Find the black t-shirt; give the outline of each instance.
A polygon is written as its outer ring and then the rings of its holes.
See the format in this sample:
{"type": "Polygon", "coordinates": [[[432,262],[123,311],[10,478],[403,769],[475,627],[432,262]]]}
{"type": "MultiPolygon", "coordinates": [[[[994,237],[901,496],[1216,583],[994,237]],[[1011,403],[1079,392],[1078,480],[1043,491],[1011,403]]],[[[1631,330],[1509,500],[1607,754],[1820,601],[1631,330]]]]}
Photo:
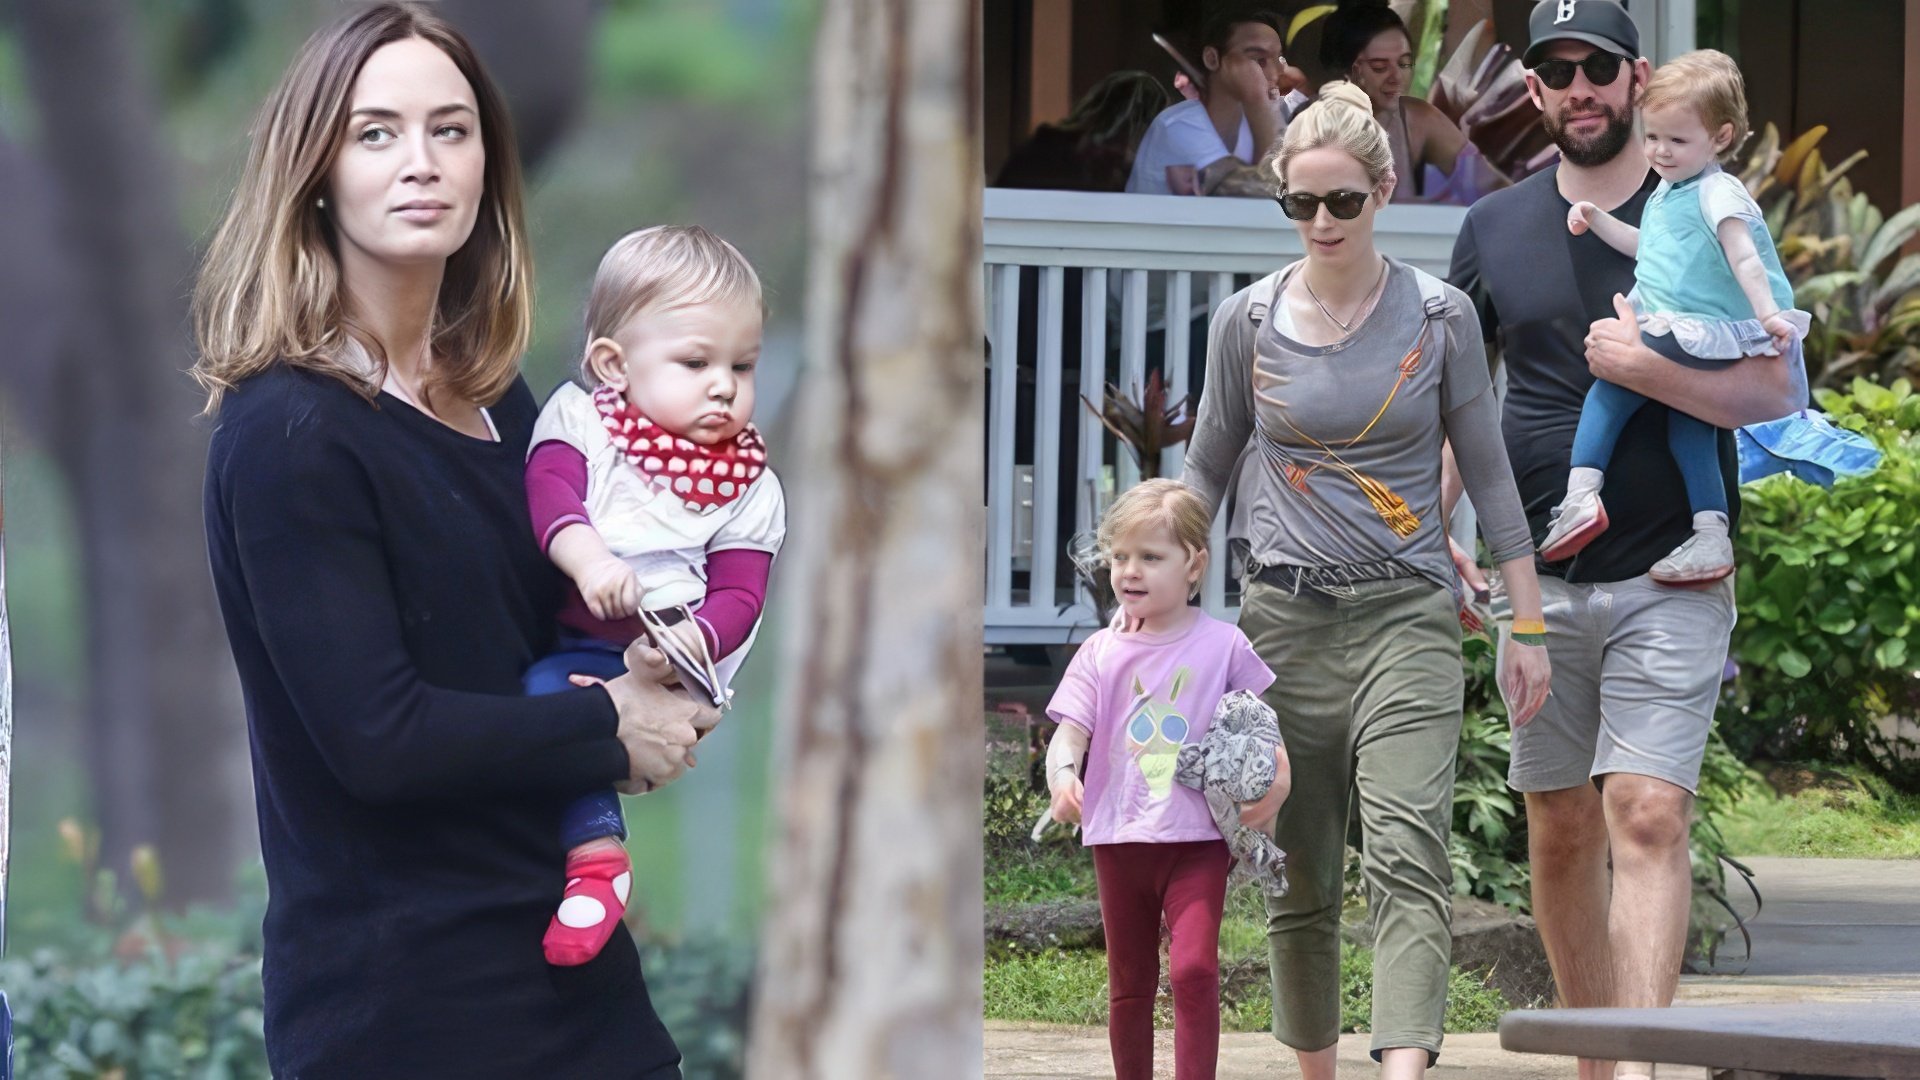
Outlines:
{"type": "Polygon", "coordinates": [[[534,541],[524,486],[524,455],[538,409],[522,380],[490,411],[501,441],[475,440],[383,394],[375,407],[337,379],[280,366],[242,382],[225,398],[211,442],[204,503],[212,573],[245,698],[269,904],[264,924],[265,1041],[275,1077],[653,1077],[679,1057],[648,1001],[634,944],[623,927],[591,963],[565,968],[547,965],[539,943],[566,881],[559,819],[572,799],[622,778],[628,769],[613,703],[599,687],[537,698],[522,694],[521,673],[550,645],[563,581],[534,541]]]}
{"type": "MultiPolygon", "coordinates": [[[[1574,237],[1565,225],[1571,205],[1556,187],[1557,165],[1479,200],[1469,211],[1455,244],[1449,280],[1474,300],[1487,340],[1497,345],[1509,377],[1501,424],[1521,499],[1537,543],[1547,532],[1549,513],[1565,496],[1573,439],[1586,393],[1594,380],[1581,345],[1593,321],[1614,316],[1612,296],[1631,292],[1636,264],[1590,232],[1574,237]]],[[[1651,400],[1635,413],[1621,434],[1607,471],[1602,494],[1611,527],[1569,562],[1540,566],[1543,571],[1579,583],[1616,582],[1641,575],[1692,535],[1692,519],[1682,477],[1668,447],[1667,407],[1651,400]]],[[[1732,432],[1722,430],[1717,441],[1734,525],[1739,513],[1737,452],[1732,432]]],[[[1636,226],[1659,177],[1650,170],[1638,193],[1611,213],[1625,223],[1636,226]]]]}

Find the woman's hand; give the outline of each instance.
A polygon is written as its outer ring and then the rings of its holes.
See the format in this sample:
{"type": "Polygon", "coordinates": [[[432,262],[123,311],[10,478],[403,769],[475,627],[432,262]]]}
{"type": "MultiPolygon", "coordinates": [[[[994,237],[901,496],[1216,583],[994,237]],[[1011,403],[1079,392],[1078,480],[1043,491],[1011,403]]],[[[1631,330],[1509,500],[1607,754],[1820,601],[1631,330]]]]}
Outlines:
{"type": "Polygon", "coordinates": [[[1065,824],[1078,824],[1081,820],[1084,795],[1084,784],[1073,770],[1064,768],[1056,771],[1051,787],[1051,811],[1053,820],[1065,824]]]}
{"type": "Polygon", "coordinates": [[[613,621],[638,614],[644,593],[637,575],[624,561],[615,556],[590,563],[576,578],[576,584],[591,614],[602,621],[613,621]]]}
{"type": "Polygon", "coordinates": [[[1473,557],[1449,535],[1448,542],[1450,555],[1463,585],[1458,619],[1467,633],[1477,633],[1483,630],[1490,616],[1490,594],[1488,581],[1473,557]]]}
{"type": "MultiPolygon", "coordinates": [[[[642,794],[671,782],[695,764],[693,745],[717,724],[721,714],[715,706],[698,702],[683,691],[664,685],[676,677],[673,667],[664,655],[641,639],[628,646],[625,656],[629,672],[602,684],[618,710],[617,736],[628,752],[630,770],[627,780],[614,786],[624,794],[642,794]]],[[[593,685],[601,680],[578,675],[571,678],[578,685],[593,685]]]]}
{"type": "Polygon", "coordinates": [[[1544,645],[1521,644],[1508,639],[1501,650],[1498,679],[1502,695],[1507,704],[1511,725],[1517,728],[1525,725],[1538,713],[1548,696],[1551,675],[1547,649],[1544,645]]]}
{"type": "Polygon", "coordinates": [[[1291,779],[1289,758],[1283,745],[1276,750],[1276,774],[1267,794],[1257,801],[1240,804],[1240,820],[1242,824],[1261,832],[1270,833],[1279,812],[1290,792],[1291,779]]]}

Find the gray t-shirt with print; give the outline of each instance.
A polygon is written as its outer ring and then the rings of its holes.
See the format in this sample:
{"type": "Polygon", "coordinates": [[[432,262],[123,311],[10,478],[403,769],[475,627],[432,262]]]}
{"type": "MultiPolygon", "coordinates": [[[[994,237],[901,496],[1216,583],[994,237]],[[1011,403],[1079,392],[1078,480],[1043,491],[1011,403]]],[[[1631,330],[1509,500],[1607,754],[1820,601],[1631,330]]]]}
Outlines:
{"type": "Polygon", "coordinates": [[[1431,319],[1417,269],[1389,258],[1388,279],[1376,308],[1342,343],[1310,347],[1288,337],[1265,312],[1296,265],[1253,283],[1224,302],[1211,320],[1204,389],[1183,477],[1217,510],[1239,452],[1253,437],[1255,450],[1246,467],[1258,470],[1248,521],[1251,558],[1256,564],[1319,567],[1388,564],[1452,588],[1455,578],[1440,512],[1442,443],[1449,439],[1495,563],[1531,554],[1532,543],[1500,433],[1499,417],[1477,319],[1464,293],[1428,277],[1428,292],[1436,297],[1431,319]]]}

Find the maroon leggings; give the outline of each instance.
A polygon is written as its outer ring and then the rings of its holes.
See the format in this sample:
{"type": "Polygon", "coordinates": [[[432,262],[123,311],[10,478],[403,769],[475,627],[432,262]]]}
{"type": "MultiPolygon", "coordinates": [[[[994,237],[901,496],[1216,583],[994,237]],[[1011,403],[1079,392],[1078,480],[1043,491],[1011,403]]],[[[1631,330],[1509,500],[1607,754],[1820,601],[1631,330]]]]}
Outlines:
{"type": "Polygon", "coordinates": [[[1163,915],[1171,936],[1170,959],[1174,1012],[1176,1080],[1214,1080],[1219,1039],[1218,937],[1231,858],[1224,840],[1173,843],[1128,843],[1092,845],[1107,948],[1110,1003],[1109,1038],[1117,1080],[1153,1080],[1153,1012],[1159,977],[1159,934],[1163,915]]]}

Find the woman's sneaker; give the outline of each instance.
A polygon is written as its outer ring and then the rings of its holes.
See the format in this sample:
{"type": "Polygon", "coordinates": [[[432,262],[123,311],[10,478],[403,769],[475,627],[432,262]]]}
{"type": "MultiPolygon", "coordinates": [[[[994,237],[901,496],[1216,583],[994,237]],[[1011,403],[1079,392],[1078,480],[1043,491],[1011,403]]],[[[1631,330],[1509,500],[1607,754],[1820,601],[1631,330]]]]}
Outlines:
{"type": "Polygon", "coordinates": [[[1570,559],[1608,528],[1608,518],[1599,494],[1605,474],[1599,469],[1576,467],[1570,471],[1567,495],[1552,513],[1550,528],[1540,547],[1541,558],[1548,563],[1570,559]]]}
{"type": "Polygon", "coordinates": [[[1682,545],[1652,567],[1648,576],[1655,581],[1667,585],[1698,586],[1718,581],[1731,574],[1735,566],[1729,531],[1729,520],[1726,514],[1714,511],[1698,512],[1693,516],[1694,534],[1682,545]]]}

